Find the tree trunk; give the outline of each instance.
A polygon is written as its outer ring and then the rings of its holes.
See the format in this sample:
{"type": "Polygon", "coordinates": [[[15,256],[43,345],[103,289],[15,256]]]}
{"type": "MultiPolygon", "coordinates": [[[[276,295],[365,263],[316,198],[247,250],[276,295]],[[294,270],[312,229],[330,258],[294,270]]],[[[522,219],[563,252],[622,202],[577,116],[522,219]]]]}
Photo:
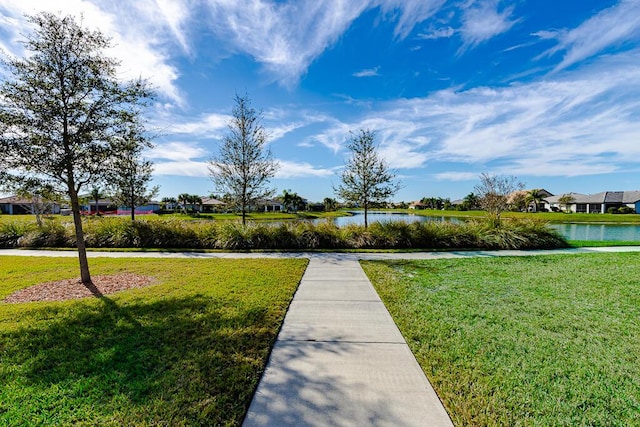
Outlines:
{"type": "Polygon", "coordinates": [[[366,230],[368,227],[368,205],[365,201],[364,206],[364,224],[366,230]]]}
{"type": "Polygon", "coordinates": [[[84,235],[82,227],[82,221],[77,193],[73,187],[71,187],[69,192],[71,200],[71,204],[75,229],[76,240],[80,269],[81,280],[83,284],[88,285],[92,284],[86,252],[86,245],[84,239],[84,235]]]}

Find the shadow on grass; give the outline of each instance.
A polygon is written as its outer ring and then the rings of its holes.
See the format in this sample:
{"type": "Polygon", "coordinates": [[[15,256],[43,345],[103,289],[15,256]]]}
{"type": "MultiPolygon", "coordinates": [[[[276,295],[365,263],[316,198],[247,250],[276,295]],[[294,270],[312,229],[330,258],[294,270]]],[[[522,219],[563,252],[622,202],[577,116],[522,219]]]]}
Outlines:
{"type": "MultiPolygon", "coordinates": [[[[52,320],[38,321],[0,336],[0,382],[7,387],[0,395],[0,424],[4,421],[15,425],[45,422],[54,419],[63,424],[88,422],[94,424],[150,424],[161,423],[199,425],[239,424],[247,408],[277,331],[276,319],[261,307],[225,307],[202,295],[143,302],[134,301],[122,304],[104,296],[97,301],[79,302],[67,311],[59,311],[52,320]]],[[[34,317],[42,318],[48,309],[42,307],[34,317]]]]}

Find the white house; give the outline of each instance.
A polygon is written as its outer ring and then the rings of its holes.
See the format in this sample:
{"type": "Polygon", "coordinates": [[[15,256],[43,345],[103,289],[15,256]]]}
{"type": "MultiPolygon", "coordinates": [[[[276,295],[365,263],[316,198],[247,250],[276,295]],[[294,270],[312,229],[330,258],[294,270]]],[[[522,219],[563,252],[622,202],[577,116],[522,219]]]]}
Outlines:
{"type": "Polygon", "coordinates": [[[577,213],[606,213],[609,208],[618,208],[626,206],[633,210],[634,213],[640,213],[640,191],[607,191],[589,195],[577,193],[569,193],[565,195],[571,196],[572,200],[567,206],[561,204],[560,200],[564,195],[551,196],[544,199],[545,208],[550,211],[562,211],[566,210],[577,213]]]}

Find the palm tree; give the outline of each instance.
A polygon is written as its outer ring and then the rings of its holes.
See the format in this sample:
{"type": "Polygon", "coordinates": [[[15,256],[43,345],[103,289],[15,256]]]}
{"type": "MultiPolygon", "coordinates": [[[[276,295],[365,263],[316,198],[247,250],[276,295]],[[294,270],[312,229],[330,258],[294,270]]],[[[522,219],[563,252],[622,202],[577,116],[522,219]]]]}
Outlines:
{"type": "Polygon", "coordinates": [[[169,210],[169,209],[174,210],[175,210],[175,206],[177,205],[177,199],[173,197],[163,197],[161,201],[164,206],[164,209],[169,210]]]}
{"type": "Polygon", "coordinates": [[[101,191],[99,187],[93,187],[90,193],[91,200],[95,201],[95,209],[96,215],[99,214],[99,199],[103,197],[104,197],[104,195],[101,191]]]}
{"type": "Polygon", "coordinates": [[[182,193],[177,196],[177,199],[180,204],[182,204],[184,214],[185,213],[186,215],[187,211],[187,205],[189,202],[191,195],[190,195],[187,193],[182,193]]]}
{"type": "Polygon", "coordinates": [[[528,192],[526,199],[526,201],[529,206],[532,202],[534,205],[534,212],[538,212],[539,210],[539,204],[542,203],[543,199],[544,199],[544,195],[541,191],[541,189],[533,189],[528,192]]]}
{"type": "Polygon", "coordinates": [[[479,207],[479,199],[477,195],[476,195],[472,192],[467,195],[463,200],[463,205],[467,210],[471,210],[476,209],[479,207]]]}

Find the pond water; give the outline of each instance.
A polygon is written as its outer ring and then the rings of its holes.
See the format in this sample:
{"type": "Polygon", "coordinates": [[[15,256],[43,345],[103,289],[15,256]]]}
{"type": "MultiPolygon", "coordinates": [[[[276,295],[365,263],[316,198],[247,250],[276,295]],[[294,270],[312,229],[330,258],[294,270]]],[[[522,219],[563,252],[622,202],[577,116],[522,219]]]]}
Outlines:
{"type": "MultiPolygon", "coordinates": [[[[402,213],[371,211],[368,214],[368,223],[377,222],[402,221],[410,223],[415,222],[440,221],[449,221],[455,223],[459,223],[461,219],[448,217],[436,217],[416,215],[402,213]]],[[[353,224],[360,225],[364,225],[364,216],[363,212],[357,211],[355,212],[351,212],[352,216],[346,216],[327,219],[319,219],[314,221],[319,222],[330,220],[338,226],[343,226],[353,224]]]]}
{"type": "Polygon", "coordinates": [[[569,240],[582,240],[605,241],[640,241],[640,226],[636,225],[602,224],[552,224],[549,226],[553,228],[569,240]]]}
{"type": "MultiPolygon", "coordinates": [[[[618,241],[640,241],[640,225],[598,224],[550,224],[550,227],[555,229],[566,238],[570,240],[618,241]]],[[[369,224],[375,221],[383,222],[388,221],[420,222],[431,221],[449,221],[455,223],[461,222],[459,218],[443,217],[433,217],[400,213],[372,211],[368,215],[369,224]]],[[[331,219],[336,225],[341,226],[352,224],[364,224],[364,214],[361,212],[352,212],[352,216],[339,217],[331,219]]],[[[316,222],[327,221],[327,219],[320,219],[316,222]]]]}

